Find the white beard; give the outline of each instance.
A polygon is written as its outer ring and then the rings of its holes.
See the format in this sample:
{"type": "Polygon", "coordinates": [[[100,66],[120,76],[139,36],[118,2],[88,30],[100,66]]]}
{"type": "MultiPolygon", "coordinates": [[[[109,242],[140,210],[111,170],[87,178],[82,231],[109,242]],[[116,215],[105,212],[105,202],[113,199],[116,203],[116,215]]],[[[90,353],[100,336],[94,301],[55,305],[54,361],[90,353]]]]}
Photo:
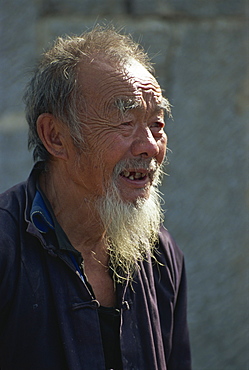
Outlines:
{"type": "MultiPolygon", "coordinates": [[[[153,183],[150,189],[150,195],[148,199],[137,199],[136,204],[125,202],[121,199],[116,183],[116,178],[121,173],[120,169],[125,169],[120,162],[114,172],[114,178],[111,185],[107,188],[106,195],[97,202],[97,209],[105,229],[106,233],[105,237],[110,258],[110,267],[114,273],[114,280],[117,282],[123,282],[126,280],[132,280],[135,272],[138,267],[138,262],[153,256],[154,246],[158,239],[158,233],[160,225],[162,221],[162,212],[160,202],[161,199],[158,188],[162,171],[160,167],[156,170],[153,183]]],[[[141,168],[141,160],[137,161],[137,168],[141,168]]],[[[128,168],[134,168],[134,161],[128,168]]],[[[155,167],[155,160],[151,165],[155,167]]],[[[148,168],[148,160],[145,166],[148,168]]]]}

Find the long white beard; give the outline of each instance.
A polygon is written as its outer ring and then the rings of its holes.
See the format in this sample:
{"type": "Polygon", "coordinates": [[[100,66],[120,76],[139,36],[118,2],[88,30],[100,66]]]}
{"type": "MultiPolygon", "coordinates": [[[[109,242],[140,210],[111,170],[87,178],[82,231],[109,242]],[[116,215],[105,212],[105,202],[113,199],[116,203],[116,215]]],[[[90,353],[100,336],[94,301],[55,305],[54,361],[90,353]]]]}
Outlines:
{"type": "MultiPolygon", "coordinates": [[[[124,202],[121,198],[117,187],[115,178],[121,173],[120,169],[124,168],[125,164],[119,163],[116,169],[112,183],[108,188],[106,196],[100,199],[97,204],[97,209],[104,226],[106,233],[106,241],[110,258],[110,268],[113,270],[115,282],[123,282],[126,280],[132,280],[135,272],[138,267],[138,262],[143,260],[149,257],[153,257],[154,246],[158,239],[158,233],[160,225],[162,221],[162,214],[160,202],[161,197],[158,188],[162,171],[159,167],[155,173],[153,184],[150,189],[150,195],[148,199],[138,199],[135,204],[124,202]]],[[[141,168],[141,160],[137,162],[137,168],[141,168]]],[[[134,162],[127,168],[134,168],[134,162]]],[[[155,161],[150,165],[155,167],[155,161]]],[[[144,163],[144,167],[149,165],[144,163]]]]}

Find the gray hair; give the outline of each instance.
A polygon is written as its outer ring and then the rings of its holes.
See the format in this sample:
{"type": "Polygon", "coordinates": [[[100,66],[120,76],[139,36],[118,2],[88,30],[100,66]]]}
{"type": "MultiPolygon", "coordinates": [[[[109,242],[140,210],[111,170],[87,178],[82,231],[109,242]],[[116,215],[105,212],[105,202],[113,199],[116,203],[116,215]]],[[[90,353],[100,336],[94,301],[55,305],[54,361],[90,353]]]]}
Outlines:
{"type": "Polygon", "coordinates": [[[77,68],[80,62],[90,63],[92,59],[101,55],[111,63],[115,65],[125,64],[129,59],[134,59],[143,65],[150,73],[154,73],[153,67],[147,55],[139,44],[133,41],[130,35],[124,35],[115,30],[113,26],[103,27],[98,25],[92,30],[84,33],[80,36],[58,38],[51,49],[44,53],[42,58],[35,71],[33,77],[27,86],[24,97],[24,101],[26,105],[26,118],[29,125],[29,132],[28,145],[29,149],[33,148],[33,154],[34,160],[40,159],[46,161],[49,159],[49,155],[38,135],[36,127],[36,123],[39,116],[43,113],[48,113],[52,114],[68,126],[72,138],[76,146],[82,149],[84,145],[84,141],[81,132],[82,123],[79,116],[78,102],[83,103],[83,93],[77,84],[77,68]]]}

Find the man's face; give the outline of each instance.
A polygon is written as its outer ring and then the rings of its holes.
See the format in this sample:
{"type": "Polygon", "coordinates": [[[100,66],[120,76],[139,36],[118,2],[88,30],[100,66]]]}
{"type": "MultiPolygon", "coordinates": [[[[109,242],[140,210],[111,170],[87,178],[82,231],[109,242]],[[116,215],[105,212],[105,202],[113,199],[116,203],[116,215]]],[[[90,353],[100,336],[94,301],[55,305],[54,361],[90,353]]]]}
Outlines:
{"type": "Polygon", "coordinates": [[[83,93],[82,100],[79,104],[83,124],[82,133],[87,145],[87,151],[77,155],[76,161],[78,165],[74,167],[74,172],[70,171],[74,181],[84,198],[104,195],[118,167],[119,167],[115,182],[123,201],[135,203],[138,198],[148,198],[155,168],[150,166],[150,162],[154,159],[156,163],[161,164],[165,156],[167,141],[167,137],[163,130],[164,126],[164,120],[163,99],[160,87],[152,75],[142,66],[134,61],[131,65],[115,68],[103,61],[94,61],[88,67],[84,66],[79,69],[78,82],[83,93]],[[139,164],[141,159],[145,160],[146,164],[139,164]],[[128,163],[123,167],[124,162],[128,163]]]}

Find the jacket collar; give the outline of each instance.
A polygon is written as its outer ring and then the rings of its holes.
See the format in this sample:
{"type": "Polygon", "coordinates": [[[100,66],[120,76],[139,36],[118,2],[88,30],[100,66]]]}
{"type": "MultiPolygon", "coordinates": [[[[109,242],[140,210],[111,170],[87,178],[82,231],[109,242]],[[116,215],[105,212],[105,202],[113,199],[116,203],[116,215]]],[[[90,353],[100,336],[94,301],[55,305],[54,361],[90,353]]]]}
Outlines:
{"type": "Polygon", "coordinates": [[[39,190],[37,190],[33,201],[31,210],[30,215],[30,217],[31,221],[38,230],[42,233],[46,233],[50,230],[48,229],[53,229],[54,231],[54,223],[51,215],[47,208],[44,200],[39,190]]]}
{"type": "Polygon", "coordinates": [[[31,222],[31,211],[34,199],[36,195],[37,189],[37,184],[40,173],[44,170],[45,166],[45,162],[37,162],[33,167],[33,168],[27,180],[26,185],[25,194],[26,192],[26,198],[25,215],[25,219],[27,223],[31,222]]]}

